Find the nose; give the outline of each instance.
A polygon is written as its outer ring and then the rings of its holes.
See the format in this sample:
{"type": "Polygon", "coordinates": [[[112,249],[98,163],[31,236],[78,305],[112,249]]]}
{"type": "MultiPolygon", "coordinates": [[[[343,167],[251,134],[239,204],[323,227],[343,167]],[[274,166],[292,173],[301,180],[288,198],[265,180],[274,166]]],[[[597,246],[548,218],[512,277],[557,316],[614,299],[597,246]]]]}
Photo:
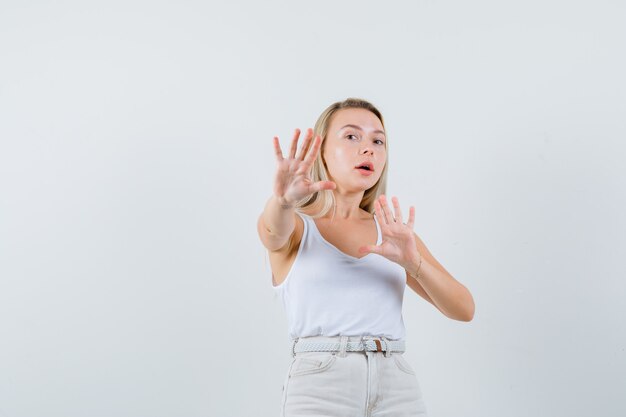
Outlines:
{"type": "Polygon", "coordinates": [[[360,153],[365,154],[367,154],[369,152],[372,156],[373,154],[373,150],[369,149],[365,148],[367,149],[365,149],[360,153]]]}

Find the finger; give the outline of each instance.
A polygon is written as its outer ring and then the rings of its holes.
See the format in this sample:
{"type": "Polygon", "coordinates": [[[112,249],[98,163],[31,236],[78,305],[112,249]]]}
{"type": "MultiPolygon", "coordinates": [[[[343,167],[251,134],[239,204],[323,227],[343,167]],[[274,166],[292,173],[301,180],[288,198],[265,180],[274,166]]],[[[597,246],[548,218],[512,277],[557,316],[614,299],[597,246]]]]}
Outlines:
{"type": "Polygon", "coordinates": [[[392,196],[392,203],[394,207],[395,217],[396,221],[402,223],[403,223],[401,210],[400,207],[398,198],[394,196],[393,198],[392,196]]]}
{"type": "Polygon", "coordinates": [[[279,162],[283,160],[284,158],[280,147],[279,140],[279,139],[276,135],[273,140],[275,153],[276,157],[279,162]]]}
{"type": "Polygon", "coordinates": [[[324,190],[329,190],[334,189],[336,188],[336,184],[334,182],[330,181],[320,181],[315,183],[311,186],[310,191],[313,192],[324,190]]]}
{"type": "Polygon", "coordinates": [[[300,150],[296,159],[300,160],[304,160],[304,158],[307,154],[308,149],[313,135],[313,132],[311,128],[308,128],[306,134],[304,141],[300,149],[300,150]]]}
{"type": "Polygon", "coordinates": [[[361,253],[372,253],[381,254],[380,247],[376,245],[367,245],[359,247],[358,252],[361,253]]]}
{"type": "Polygon", "coordinates": [[[379,220],[379,223],[381,227],[385,226],[385,222],[383,218],[383,214],[382,213],[380,204],[378,199],[376,199],[374,203],[375,214],[379,220]]]}
{"type": "Polygon", "coordinates": [[[381,195],[379,199],[379,203],[381,206],[381,210],[382,210],[385,221],[389,224],[393,223],[393,219],[389,208],[387,204],[386,199],[384,195],[381,195]]]}
{"type": "Polygon", "coordinates": [[[294,159],[295,157],[296,152],[297,148],[297,144],[300,133],[300,129],[296,128],[293,137],[291,144],[289,156],[290,159],[294,159]]]}
{"type": "Polygon", "coordinates": [[[312,145],[307,154],[305,159],[304,160],[303,168],[305,172],[308,172],[314,161],[317,155],[319,149],[321,145],[321,139],[319,135],[317,135],[314,140],[312,145]]]}
{"type": "Polygon", "coordinates": [[[388,224],[385,212],[384,211],[379,198],[375,202],[375,211],[377,215],[380,220],[379,223],[381,225],[381,229],[385,229],[386,228],[388,224]]]}
{"type": "Polygon", "coordinates": [[[411,205],[409,215],[409,219],[407,223],[407,227],[408,225],[413,231],[414,225],[415,213],[415,209],[413,205],[412,207],[411,205]]]}

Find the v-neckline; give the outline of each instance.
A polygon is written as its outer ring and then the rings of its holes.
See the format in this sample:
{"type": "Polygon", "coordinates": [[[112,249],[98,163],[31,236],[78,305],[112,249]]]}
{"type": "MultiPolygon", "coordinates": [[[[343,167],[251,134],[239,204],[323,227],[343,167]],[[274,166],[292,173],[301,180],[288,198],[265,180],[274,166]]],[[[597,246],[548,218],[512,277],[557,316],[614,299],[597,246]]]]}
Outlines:
{"type": "MultiPolygon", "coordinates": [[[[359,258],[349,255],[342,251],[337,248],[337,247],[326,240],[321,233],[315,222],[315,219],[309,216],[311,222],[317,233],[317,234],[324,243],[329,246],[337,252],[342,255],[354,261],[359,262],[366,260],[370,255],[374,255],[374,253],[369,253],[359,258]]],[[[376,214],[373,215],[375,221],[377,233],[376,245],[379,245],[381,242],[381,232],[380,228],[376,214]]]]}

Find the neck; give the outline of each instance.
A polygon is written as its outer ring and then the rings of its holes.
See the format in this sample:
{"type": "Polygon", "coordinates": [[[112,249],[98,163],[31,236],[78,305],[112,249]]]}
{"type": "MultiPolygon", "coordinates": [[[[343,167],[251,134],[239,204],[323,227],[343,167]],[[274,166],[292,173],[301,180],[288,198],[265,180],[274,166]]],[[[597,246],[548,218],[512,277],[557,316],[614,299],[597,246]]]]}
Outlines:
{"type": "Polygon", "coordinates": [[[335,219],[343,221],[357,221],[362,220],[365,218],[371,218],[371,215],[360,208],[360,204],[364,195],[364,191],[360,191],[355,193],[347,193],[340,190],[334,190],[333,195],[334,195],[335,205],[325,217],[329,219],[335,219]]]}

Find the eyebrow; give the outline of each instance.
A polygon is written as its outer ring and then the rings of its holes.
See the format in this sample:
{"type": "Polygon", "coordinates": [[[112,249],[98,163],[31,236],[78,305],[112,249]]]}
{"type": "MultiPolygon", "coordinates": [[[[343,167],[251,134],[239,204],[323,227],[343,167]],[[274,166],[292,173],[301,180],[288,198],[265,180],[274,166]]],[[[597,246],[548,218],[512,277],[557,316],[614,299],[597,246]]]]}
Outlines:
{"type": "MultiPolygon", "coordinates": [[[[351,124],[347,124],[338,130],[342,130],[348,127],[349,127],[362,131],[364,130],[359,127],[359,126],[351,124]]],[[[381,130],[375,130],[374,133],[379,133],[385,135],[385,132],[381,130]]]]}

